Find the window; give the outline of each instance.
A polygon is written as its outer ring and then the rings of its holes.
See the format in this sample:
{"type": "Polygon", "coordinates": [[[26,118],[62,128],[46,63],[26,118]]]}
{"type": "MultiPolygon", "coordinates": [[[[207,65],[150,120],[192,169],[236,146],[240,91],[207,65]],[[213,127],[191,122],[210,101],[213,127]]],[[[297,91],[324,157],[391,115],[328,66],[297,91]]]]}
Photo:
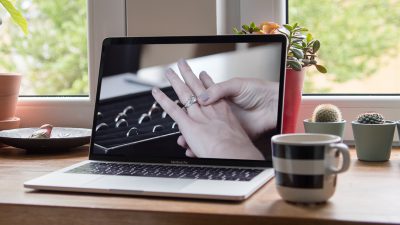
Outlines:
{"type": "Polygon", "coordinates": [[[304,93],[312,93],[323,94],[328,93],[351,94],[355,93],[366,94],[400,94],[400,73],[398,69],[400,62],[400,31],[399,26],[400,2],[396,0],[326,0],[322,1],[308,0],[289,0],[289,23],[297,22],[308,28],[321,43],[321,48],[319,53],[320,61],[328,67],[328,75],[321,74],[313,69],[307,69],[307,74],[305,82],[304,93]]]}
{"type": "Polygon", "coordinates": [[[0,14],[3,19],[3,24],[0,28],[1,29],[0,42],[0,70],[16,72],[23,74],[20,95],[88,95],[89,89],[87,46],[87,0],[59,0],[55,1],[43,0],[17,0],[15,3],[16,7],[22,11],[23,15],[27,18],[29,26],[29,33],[25,36],[19,28],[12,23],[10,18],[2,8],[0,14]]]}
{"type": "MultiPolygon", "coordinates": [[[[101,45],[104,38],[110,36],[126,36],[124,0],[115,0],[111,1],[107,0],[79,0],[81,5],[79,10],[84,10],[80,17],[75,17],[80,22],[74,21],[70,23],[65,23],[61,20],[57,20],[60,25],[65,24],[65,31],[76,28],[70,25],[75,23],[83,28],[79,33],[85,33],[81,40],[86,42],[85,46],[88,56],[82,54],[81,62],[85,63],[88,69],[79,76],[86,74],[86,78],[85,85],[76,85],[79,87],[87,86],[79,90],[87,90],[73,93],[67,90],[77,89],[70,85],[64,91],[58,90],[52,93],[48,92],[41,95],[36,92],[35,94],[22,91],[23,96],[19,98],[16,115],[21,118],[21,127],[31,127],[38,126],[45,123],[50,123],[58,126],[81,127],[91,128],[93,113],[94,102],[100,57],[101,45]]],[[[16,0],[16,4],[18,8],[25,12],[29,6],[36,2],[42,4],[57,4],[58,6],[56,11],[51,10],[50,14],[63,14],[68,4],[76,5],[75,1],[65,1],[66,5],[59,5],[58,1],[44,0],[16,0]],[[28,5],[23,5],[21,1],[26,1],[28,5]]],[[[3,11],[0,11],[3,20],[3,24],[0,28],[0,40],[3,36],[7,17],[3,11]]],[[[65,79],[56,73],[50,75],[60,80],[65,79]]],[[[0,43],[2,55],[4,45],[0,43]]],[[[55,31],[49,30],[45,30],[50,34],[48,36],[55,31]]],[[[24,38],[21,33],[18,33],[20,39],[24,38]]],[[[11,24],[10,29],[18,29],[11,24]]],[[[39,24],[35,29],[39,29],[43,26],[39,24]]],[[[72,51],[77,50],[73,48],[66,49],[72,51]]],[[[62,45],[62,40],[59,40],[58,44],[62,45]]],[[[29,24],[31,19],[28,16],[29,24]]],[[[13,45],[16,41],[17,40],[13,40],[13,45]]],[[[39,80],[38,86],[42,80],[39,80]]]]}
{"type": "MultiPolygon", "coordinates": [[[[360,113],[368,111],[376,111],[381,113],[389,120],[400,120],[400,74],[396,66],[400,63],[400,41],[398,37],[400,33],[398,16],[400,12],[400,2],[396,0],[328,0],[321,1],[305,0],[286,0],[288,22],[298,22],[309,29],[321,43],[320,58],[322,63],[328,67],[329,74],[323,76],[310,69],[306,76],[302,106],[300,112],[300,119],[297,126],[299,132],[303,131],[302,119],[309,118],[315,106],[324,103],[332,103],[340,107],[344,117],[347,121],[344,140],[352,143],[353,137],[351,123],[360,113]]],[[[398,140],[397,134],[394,140],[398,140]]]]}
{"type": "MultiPolygon", "coordinates": [[[[329,102],[338,105],[342,110],[345,120],[350,121],[356,117],[359,113],[367,111],[378,111],[385,114],[387,119],[400,120],[400,96],[378,95],[380,96],[332,95],[326,95],[322,93],[364,93],[368,94],[381,93],[400,94],[400,89],[389,89],[389,85],[399,88],[400,72],[396,71],[384,73],[387,77],[376,79],[372,88],[365,88],[362,82],[373,78],[376,71],[389,65],[388,60],[395,64],[400,61],[392,62],[400,47],[400,34],[398,17],[400,4],[399,0],[285,0],[253,0],[249,1],[231,0],[227,1],[216,0],[216,29],[219,34],[232,33],[232,27],[253,21],[275,21],[283,24],[287,15],[290,21],[297,21],[308,27],[322,41],[321,58],[331,73],[327,75],[307,74],[306,79],[305,93],[315,93],[303,97],[300,119],[309,117],[316,104],[329,102]],[[361,45],[365,46],[363,42],[369,40],[361,37],[368,35],[369,38],[379,37],[388,40],[382,44],[372,42],[373,54],[364,54],[371,49],[363,49],[361,56],[354,57],[350,55],[364,72],[357,72],[346,73],[337,71],[343,71],[341,58],[335,60],[326,49],[331,49],[337,46],[338,53],[352,53],[349,42],[344,43],[340,42],[342,36],[361,45]],[[357,10],[347,22],[354,25],[356,17],[362,17],[365,22],[357,25],[359,29],[349,30],[349,27],[335,27],[330,20],[352,12],[340,8],[346,5],[359,8],[366,7],[369,17],[357,10]],[[329,36],[337,33],[341,35],[336,43],[329,40],[329,36]],[[351,75],[345,79],[339,78],[337,74],[351,75]],[[382,13],[388,4],[393,4],[386,13],[382,13]],[[385,92],[377,90],[378,86],[385,87],[385,92]],[[340,90],[346,83],[349,88],[340,90]],[[323,10],[331,13],[328,18],[323,10]],[[352,39],[345,35],[355,35],[352,39]],[[356,84],[363,89],[355,89],[356,84]],[[372,13],[379,13],[375,17],[372,13]],[[395,16],[391,20],[389,15],[395,16]],[[325,85],[329,81],[331,85],[325,85]],[[365,60],[364,64],[359,62],[365,60]],[[374,70],[371,67],[379,68],[374,70]]],[[[89,76],[85,75],[87,80],[76,85],[80,88],[85,81],[88,86],[83,91],[72,93],[71,85],[64,89],[60,88],[52,92],[26,92],[22,89],[22,94],[34,94],[53,95],[58,94],[73,95],[90,95],[83,97],[22,97],[19,102],[17,113],[22,120],[22,126],[36,126],[43,123],[53,123],[59,126],[91,127],[94,99],[100,58],[101,44],[104,38],[110,36],[124,36],[142,31],[144,27],[152,31],[143,22],[141,27],[128,24],[127,18],[133,15],[128,6],[135,6],[145,1],[133,0],[76,0],[72,1],[60,0],[16,0],[17,5],[25,12],[29,6],[35,3],[46,4],[57,4],[61,2],[74,5],[82,4],[80,10],[84,10],[77,25],[85,29],[85,37],[81,40],[87,40],[88,57],[83,58],[89,66],[89,76]],[[27,2],[25,6],[22,2],[27,2]]],[[[7,29],[15,29],[20,40],[25,38],[15,25],[6,28],[10,23],[6,21],[7,17],[0,8],[0,15],[4,21],[0,28],[0,59],[4,62],[3,39],[7,29]]],[[[185,15],[179,12],[179,1],[174,8],[177,12],[168,15],[184,19],[185,15]]],[[[345,139],[352,140],[351,124],[347,123],[345,139]]],[[[179,31],[182,27],[169,26],[170,32],[179,31]]],[[[49,74],[57,79],[64,79],[57,73],[49,74]]],[[[298,124],[298,131],[303,130],[302,120],[298,124]]],[[[4,69],[11,71],[0,62],[0,70],[4,69]]],[[[38,22],[37,29],[47,25],[38,22]]],[[[63,13],[64,5],[60,10],[52,13],[63,13]]],[[[52,31],[43,29],[49,37],[52,31]]],[[[347,63],[347,69],[352,68],[353,64],[347,63]]],[[[12,40],[14,44],[19,45],[16,40],[12,40]]],[[[194,0],[189,4],[197,4],[194,0]]],[[[164,21],[160,15],[159,21],[164,21]]],[[[156,21],[158,14],[154,14],[156,21]]],[[[23,62],[21,59],[15,62],[23,62]]],[[[192,27],[193,31],[198,28],[192,27]]]]}

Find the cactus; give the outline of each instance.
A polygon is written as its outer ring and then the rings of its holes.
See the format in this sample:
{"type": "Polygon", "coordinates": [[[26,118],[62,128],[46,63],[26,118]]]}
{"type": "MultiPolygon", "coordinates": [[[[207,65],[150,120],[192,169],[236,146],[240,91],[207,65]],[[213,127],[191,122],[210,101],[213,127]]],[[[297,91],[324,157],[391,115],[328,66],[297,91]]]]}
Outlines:
{"type": "Polygon", "coordinates": [[[357,122],[364,124],[383,124],[384,122],[384,118],[380,113],[372,112],[368,112],[366,113],[360,114],[357,119],[357,122]]]}
{"type": "Polygon", "coordinates": [[[321,104],[316,107],[312,115],[311,122],[338,122],[342,121],[342,116],[341,112],[337,106],[330,104],[321,104]]]}

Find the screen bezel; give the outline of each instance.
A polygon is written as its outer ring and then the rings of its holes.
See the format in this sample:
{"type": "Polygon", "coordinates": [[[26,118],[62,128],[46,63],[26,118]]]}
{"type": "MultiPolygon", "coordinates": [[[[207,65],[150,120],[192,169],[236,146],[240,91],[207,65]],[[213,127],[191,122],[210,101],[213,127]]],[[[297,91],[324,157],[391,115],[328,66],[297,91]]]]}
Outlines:
{"type": "Polygon", "coordinates": [[[284,81],[286,66],[286,52],[287,40],[284,35],[276,34],[272,35],[230,35],[208,36],[175,36],[153,37],[113,37],[104,39],[101,53],[101,57],[96,95],[96,103],[94,109],[92,131],[92,136],[90,144],[89,160],[111,161],[122,162],[141,162],[152,163],[175,164],[211,165],[254,167],[272,167],[272,160],[243,160],[233,159],[195,158],[158,158],[154,157],[150,158],[144,158],[124,156],[103,155],[93,154],[95,128],[97,123],[97,112],[101,89],[101,84],[104,65],[102,63],[105,57],[105,47],[112,45],[146,44],[188,44],[211,43],[279,43],[282,45],[281,52],[281,59],[279,83],[278,114],[276,131],[277,129],[280,134],[282,130],[283,97],[284,89],[284,81]]]}

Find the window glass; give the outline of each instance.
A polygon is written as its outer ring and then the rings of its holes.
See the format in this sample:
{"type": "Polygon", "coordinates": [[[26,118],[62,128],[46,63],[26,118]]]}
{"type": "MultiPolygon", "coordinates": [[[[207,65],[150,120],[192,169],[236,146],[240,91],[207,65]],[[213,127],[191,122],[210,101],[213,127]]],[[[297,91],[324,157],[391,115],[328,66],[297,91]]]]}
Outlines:
{"type": "Polygon", "coordinates": [[[321,48],[319,52],[320,62],[328,68],[328,73],[324,75],[311,68],[307,68],[304,93],[337,93],[346,94],[350,93],[371,94],[400,94],[400,28],[400,0],[395,0],[289,0],[289,23],[297,22],[301,25],[308,28],[315,38],[321,40],[321,48]]]}
{"type": "Polygon", "coordinates": [[[87,29],[87,4],[86,0],[15,0],[14,4],[28,20],[29,32],[26,36],[12,21],[10,17],[2,7],[0,7],[0,16],[3,22],[0,28],[0,72],[14,72],[21,73],[23,77],[20,95],[88,95],[89,91],[88,84],[87,29]]]}

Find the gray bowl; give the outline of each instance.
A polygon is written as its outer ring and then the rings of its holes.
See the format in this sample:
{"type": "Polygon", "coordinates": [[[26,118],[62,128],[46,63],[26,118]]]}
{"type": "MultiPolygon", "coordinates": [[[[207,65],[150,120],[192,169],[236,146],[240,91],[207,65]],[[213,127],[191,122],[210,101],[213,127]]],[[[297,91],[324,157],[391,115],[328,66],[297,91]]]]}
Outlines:
{"type": "Polygon", "coordinates": [[[42,139],[30,138],[31,134],[39,128],[23,128],[8,130],[0,131],[0,141],[5,144],[11,146],[18,148],[25,149],[31,152],[50,152],[61,151],[80,146],[86,144],[90,142],[91,133],[91,129],[78,128],[54,127],[50,138],[42,139]]]}
{"type": "Polygon", "coordinates": [[[356,151],[358,159],[364,161],[371,161],[376,162],[389,160],[396,126],[396,123],[392,121],[387,121],[383,124],[363,124],[353,121],[352,125],[355,142],[356,151]]]}
{"type": "Polygon", "coordinates": [[[329,134],[339,136],[343,141],[344,131],[344,130],[346,122],[347,121],[343,120],[340,122],[311,122],[309,118],[303,121],[303,122],[306,134],[307,133],[312,133],[329,134]]]}

